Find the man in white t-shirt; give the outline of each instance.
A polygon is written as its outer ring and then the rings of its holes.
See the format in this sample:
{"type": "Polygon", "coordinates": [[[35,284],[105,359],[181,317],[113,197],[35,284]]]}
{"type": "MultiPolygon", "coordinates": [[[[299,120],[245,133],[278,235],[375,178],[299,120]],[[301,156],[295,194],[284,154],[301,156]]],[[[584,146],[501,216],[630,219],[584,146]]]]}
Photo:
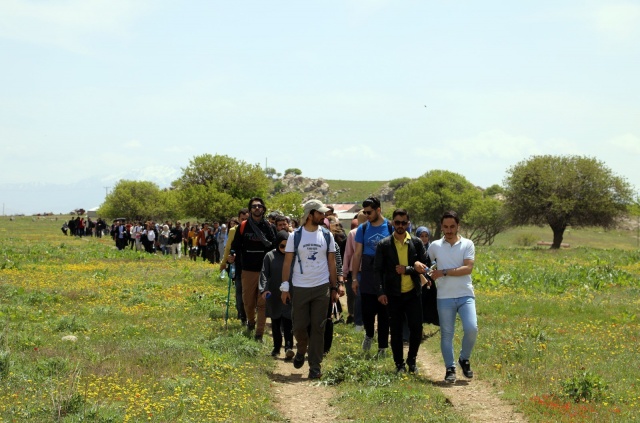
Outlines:
{"type": "MultiPolygon", "coordinates": [[[[428,254],[432,261],[437,261],[437,270],[432,271],[432,278],[437,282],[437,302],[441,333],[441,350],[446,367],[445,382],[456,383],[456,367],[453,344],[456,315],[460,316],[464,333],[458,362],[466,378],[473,378],[473,373],[469,361],[478,333],[475,298],[471,275],[473,269],[475,257],[475,248],[472,241],[463,237],[458,234],[459,218],[455,212],[449,211],[444,214],[441,219],[441,229],[444,237],[431,243],[428,249],[428,254]]],[[[420,271],[427,270],[423,267],[420,271]]]]}
{"type": "Polygon", "coordinates": [[[304,204],[304,212],[300,221],[305,223],[290,235],[287,241],[282,272],[281,296],[283,303],[292,302],[293,331],[297,344],[297,352],[293,360],[294,368],[301,368],[304,364],[305,352],[308,356],[309,368],[309,379],[317,379],[321,377],[321,365],[324,347],[324,325],[330,301],[337,301],[338,295],[334,237],[318,225],[324,220],[324,213],[329,210],[324,204],[317,200],[311,200],[304,204]],[[295,249],[296,237],[300,240],[295,249]]]}

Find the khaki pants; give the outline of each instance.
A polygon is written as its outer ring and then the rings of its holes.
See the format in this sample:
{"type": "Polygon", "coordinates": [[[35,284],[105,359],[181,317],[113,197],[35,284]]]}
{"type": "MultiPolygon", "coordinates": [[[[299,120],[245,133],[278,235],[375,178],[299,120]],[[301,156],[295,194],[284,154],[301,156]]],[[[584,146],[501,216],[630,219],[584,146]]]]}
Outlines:
{"type": "Polygon", "coordinates": [[[292,309],[293,331],[297,344],[297,352],[301,354],[308,353],[308,361],[310,369],[320,370],[320,365],[322,361],[324,349],[324,340],[325,322],[330,299],[330,284],[327,283],[316,287],[308,288],[294,287],[292,291],[292,309]]]}
{"type": "Polygon", "coordinates": [[[266,302],[259,294],[259,282],[260,272],[256,272],[243,270],[241,275],[242,287],[242,297],[245,311],[248,323],[256,323],[256,335],[263,335],[266,322],[266,302]],[[256,320],[256,309],[257,311],[257,323],[256,320]]]}

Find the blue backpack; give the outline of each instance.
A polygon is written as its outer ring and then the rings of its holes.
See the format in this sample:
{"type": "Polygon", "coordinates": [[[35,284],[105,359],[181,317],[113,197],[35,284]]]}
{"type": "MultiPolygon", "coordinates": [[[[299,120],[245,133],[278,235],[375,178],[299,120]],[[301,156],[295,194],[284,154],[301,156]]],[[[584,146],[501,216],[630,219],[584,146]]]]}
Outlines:
{"type": "MultiPolygon", "coordinates": [[[[302,226],[294,230],[294,256],[297,257],[300,269],[300,273],[303,274],[303,271],[301,261],[297,252],[301,240],[301,236],[302,226]]],[[[324,227],[320,225],[326,243],[327,249],[327,257],[329,253],[330,239],[330,231],[324,227]]],[[[293,261],[292,266],[293,268],[293,261]]]]}

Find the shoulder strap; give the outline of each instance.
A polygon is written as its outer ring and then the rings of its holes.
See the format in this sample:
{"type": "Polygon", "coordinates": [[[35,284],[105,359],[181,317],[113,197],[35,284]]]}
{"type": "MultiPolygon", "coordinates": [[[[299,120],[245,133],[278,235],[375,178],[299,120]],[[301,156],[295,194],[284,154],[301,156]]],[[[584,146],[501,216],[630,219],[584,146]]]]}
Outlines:
{"type": "Polygon", "coordinates": [[[302,227],[300,227],[294,230],[294,255],[297,259],[299,264],[300,269],[300,273],[303,274],[303,271],[300,258],[298,253],[298,249],[301,239],[301,235],[302,227]]]}

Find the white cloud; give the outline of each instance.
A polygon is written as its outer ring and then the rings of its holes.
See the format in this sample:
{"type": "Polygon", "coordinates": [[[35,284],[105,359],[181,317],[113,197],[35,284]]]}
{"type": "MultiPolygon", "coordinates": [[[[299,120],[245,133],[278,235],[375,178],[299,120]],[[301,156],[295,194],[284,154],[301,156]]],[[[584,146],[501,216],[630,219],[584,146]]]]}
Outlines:
{"type": "Polygon", "coordinates": [[[138,149],[143,146],[142,145],[139,140],[130,140],[124,144],[124,148],[131,149],[138,149]]]}
{"type": "Polygon", "coordinates": [[[640,137],[633,134],[624,134],[611,139],[607,140],[607,144],[609,144],[613,150],[617,152],[617,154],[628,155],[634,155],[639,156],[635,159],[640,160],[640,141],[640,137]]]}
{"type": "Polygon", "coordinates": [[[622,2],[620,3],[610,3],[602,6],[592,12],[591,17],[592,23],[599,32],[610,38],[617,40],[628,40],[640,34],[640,3],[622,2]]]}
{"type": "Polygon", "coordinates": [[[104,34],[121,37],[126,36],[131,23],[146,7],[146,1],[108,0],[63,0],[40,2],[36,2],[20,0],[3,0],[0,4],[0,37],[40,44],[54,45],[71,51],[88,54],[87,37],[96,34],[104,34]]]}
{"type": "Polygon", "coordinates": [[[346,148],[334,149],[329,152],[331,157],[337,160],[341,160],[352,161],[356,157],[361,159],[374,160],[379,160],[385,157],[369,146],[364,144],[356,145],[350,146],[346,148]]]}

